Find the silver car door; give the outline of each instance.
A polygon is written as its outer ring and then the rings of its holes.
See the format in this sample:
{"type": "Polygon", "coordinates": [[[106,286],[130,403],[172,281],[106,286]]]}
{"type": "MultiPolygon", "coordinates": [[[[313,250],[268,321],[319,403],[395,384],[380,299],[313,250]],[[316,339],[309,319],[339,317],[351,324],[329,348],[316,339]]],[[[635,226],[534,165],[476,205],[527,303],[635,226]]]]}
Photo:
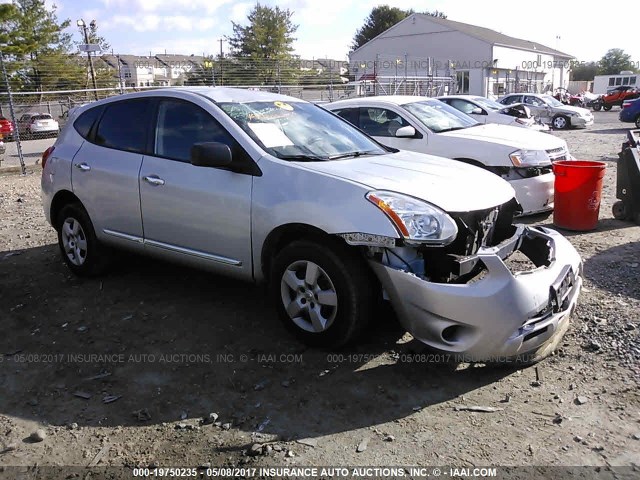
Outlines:
{"type": "Polygon", "coordinates": [[[97,236],[109,241],[127,244],[142,242],[142,227],[138,179],[144,151],[147,145],[152,116],[153,99],[132,99],[111,103],[106,105],[91,141],[85,141],[73,160],[72,167],[72,183],[74,192],[84,205],[93,223],[97,236]]]}
{"type": "Polygon", "coordinates": [[[140,175],[140,193],[145,243],[145,247],[157,254],[193,263],[229,274],[245,277],[252,274],[250,229],[252,176],[227,169],[195,166],[190,163],[192,144],[204,142],[220,142],[229,145],[235,160],[240,155],[246,154],[232,137],[209,112],[192,102],[175,98],[162,100],[158,107],[156,130],[153,155],[145,155],[140,175]]]}

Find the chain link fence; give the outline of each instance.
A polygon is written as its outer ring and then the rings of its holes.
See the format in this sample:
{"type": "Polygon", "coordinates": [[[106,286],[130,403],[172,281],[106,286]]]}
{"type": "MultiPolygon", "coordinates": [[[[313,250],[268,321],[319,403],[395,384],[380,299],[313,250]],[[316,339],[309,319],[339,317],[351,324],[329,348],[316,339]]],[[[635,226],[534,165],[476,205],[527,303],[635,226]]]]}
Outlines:
{"type": "Polygon", "coordinates": [[[439,74],[412,74],[407,69],[393,74],[355,75],[347,62],[325,59],[273,61],[257,61],[227,57],[215,59],[195,56],[173,55],[161,55],[146,57],[127,55],[105,55],[91,59],[75,55],[35,64],[4,59],[0,82],[0,130],[5,152],[0,155],[0,166],[16,166],[25,171],[26,165],[38,163],[44,151],[54,143],[74,107],[98,100],[127,93],[167,87],[196,86],[226,86],[274,92],[318,103],[324,103],[346,98],[375,95],[407,95],[436,96],[456,92],[456,80],[454,76],[439,74]]]}

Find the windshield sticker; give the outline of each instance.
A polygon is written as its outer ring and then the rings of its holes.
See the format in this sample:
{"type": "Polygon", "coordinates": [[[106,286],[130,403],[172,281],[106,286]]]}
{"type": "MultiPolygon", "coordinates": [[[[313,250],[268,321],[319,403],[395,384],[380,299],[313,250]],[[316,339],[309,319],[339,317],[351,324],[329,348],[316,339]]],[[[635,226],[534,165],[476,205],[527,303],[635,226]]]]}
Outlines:
{"type": "Polygon", "coordinates": [[[249,128],[253,131],[266,148],[269,148],[294,145],[292,141],[283,133],[277,125],[268,123],[248,123],[249,128]]]}
{"type": "Polygon", "coordinates": [[[290,105],[286,103],[280,101],[276,101],[275,103],[274,101],[274,105],[279,108],[290,111],[293,111],[293,107],[290,105]]]}

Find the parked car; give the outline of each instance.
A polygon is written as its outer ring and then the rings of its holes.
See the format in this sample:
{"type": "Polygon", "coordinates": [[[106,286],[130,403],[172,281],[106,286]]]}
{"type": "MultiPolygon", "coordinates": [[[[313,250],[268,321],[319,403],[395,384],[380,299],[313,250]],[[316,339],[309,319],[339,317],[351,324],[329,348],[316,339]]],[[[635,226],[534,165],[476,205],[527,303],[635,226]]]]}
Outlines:
{"type": "Polygon", "coordinates": [[[457,358],[534,361],[551,352],[567,328],[582,284],[580,255],[561,234],[543,227],[511,225],[516,204],[512,187],[499,177],[476,167],[433,156],[389,149],[315,104],[271,93],[212,87],[191,87],[134,93],[94,102],[73,112],[57,141],[43,155],[42,189],[45,217],[56,228],[62,259],[78,275],[96,274],[108,263],[107,245],[149,254],[251,281],[268,281],[279,316],[289,330],[308,344],[335,347],[349,342],[366,328],[385,292],[406,328],[418,339],[457,358]],[[536,266],[525,273],[512,273],[503,262],[517,249],[529,256],[536,266]]]}
{"type": "Polygon", "coordinates": [[[609,90],[608,90],[606,94],[600,96],[600,98],[592,104],[592,108],[597,111],[603,109],[607,111],[611,110],[613,106],[622,106],[623,102],[627,100],[631,100],[640,97],[640,90],[632,86],[618,86],[609,90]]]}
{"type": "Polygon", "coordinates": [[[59,131],[59,124],[49,113],[26,113],[18,121],[18,128],[21,135],[30,136],[38,135],[43,136],[49,134],[57,135],[59,131]]]}
{"type": "Polygon", "coordinates": [[[484,97],[469,95],[450,95],[450,96],[435,97],[442,101],[473,118],[478,122],[483,124],[490,123],[508,125],[527,128],[539,131],[545,131],[549,130],[548,126],[538,123],[532,115],[529,108],[522,104],[517,104],[506,106],[484,97]]]}
{"type": "Polygon", "coordinates": [[[565,141],[549,134],[503,125],[488,124],[483,126],[469,116],[438,100],[417,96],[381,96],[377,97],[366,97],[337,101],[325,106],[386,145],[400,149],[432,154],[479,166],[496,174],[511,183],[525,215],[553,209],[554,179],[551,164],[553,160],[567,160],[571,158],[565,141]]]}
{"type": "Polygon", "coordinates": [[[12,122],[4,117],[0,117],[0,140],[6,140],[8,141],[13,139],[14,133],[14,126],[12,122]]]}
{"type": "Polygon", "coordinates": [[[629,101],[625,101],[619,114],[619,120],[623,122],[628,122],[635,123],[636,128],[640,128],[640,99],[636,99],[629,101]]]}
{"type": "Polygon", "coordinates": [[[594,118],[592,112],[588,109],[569,105],[565,105],[550,95],[529,93],[516,93],[507,95],[499,99],[499,103],[506,105],[510,105],[516,103],[523,103],[530,108],[534,116],[544,123],[549,124],[556,129],[565,129],[571,127],[586,127],[594,124],[594,118]]]}

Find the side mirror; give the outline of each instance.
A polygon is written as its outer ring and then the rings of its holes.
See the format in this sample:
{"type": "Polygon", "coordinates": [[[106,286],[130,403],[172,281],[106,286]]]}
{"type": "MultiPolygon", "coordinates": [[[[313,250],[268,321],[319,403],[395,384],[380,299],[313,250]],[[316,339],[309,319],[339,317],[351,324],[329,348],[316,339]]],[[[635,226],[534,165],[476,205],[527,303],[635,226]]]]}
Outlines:
{"type": "Polygon", "coordinates": [[[487,114],[483,109],[479,107],[475,107],[470,113],[470,114],[477,115],[487,115],[487,114]]]}
{"type": "Polygon", "coordinates": [[[400,138],[415,137],[416,135],[416,131],[414,127],[409,125],[407,126],[401,127],[396,130],[395,135],[395,136],[400,138]]]}
{"type": "Polygon", "coordinates": [[[231,150],[228,145],[218,142],[204,142],[194,144],[191,149],[191,164],[195,166],[206,167],[228,167],[232,162],[232,155],[231,150]]]}

